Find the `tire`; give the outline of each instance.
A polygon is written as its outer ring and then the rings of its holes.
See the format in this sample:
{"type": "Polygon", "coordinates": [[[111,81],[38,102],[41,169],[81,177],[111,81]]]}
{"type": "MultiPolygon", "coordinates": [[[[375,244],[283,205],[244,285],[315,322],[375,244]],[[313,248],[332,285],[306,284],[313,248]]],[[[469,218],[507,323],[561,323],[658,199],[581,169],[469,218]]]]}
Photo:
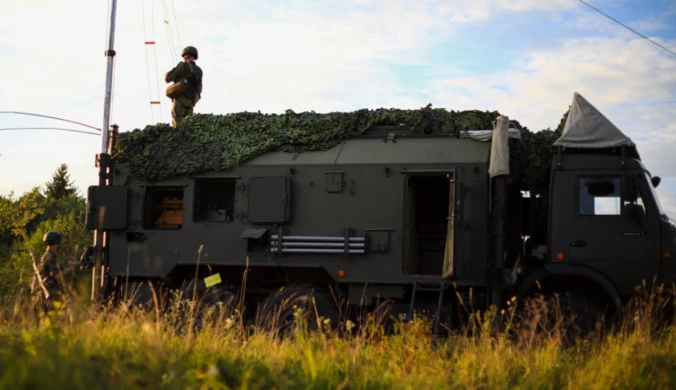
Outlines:
{"type": "Polygon", "coordinates": [[[168,305],[166,312],[173,313],[173,318],[178,335],[186,332],[191,319],[189,318],[193,317],[193,329],[198,331],[202,329],[203,323],[207,317],[206,311],[210,308],[214,307],[222,303],[225,310],[232,310],[235,303],[235,295],[231,292],[223,288],[221,284],[210,287],[206,287],[203,279],[195,279],[193,278],[182,283],[177,290],[180,295],[180,299],[189,302],[195,300],[197,304],[193,311],[190,306],[185,306],[181,304],[168,305]]]}
{"type": "Polygon", "coordinates": [[[267,296],[261,304],[257,321],[266,330],[282,336],[289,336],[295,327],[297,309],[301,309],[304,322],[310,331],[315,331],[319,329],[317,316],[331,322],[322,322],[321,328],[333,330],[337,329],[339,319],[339,311],[332,297],[326,290],[313,285],[305,284],[291,284],[281,288],[267,296]]]}
{"type": "Polygon", "coordinates": [[[128,282],[124,281],[121,283],[119,291],[119,301],[125,304],[146,310],[151,309],[154,305],[153,292],[153,288],[150,281],[146,280],[133,280],[128,282]]]}
{"type": "Polygon", "coordinates": [[[519,317],[521,321],[518,328],[520,335],[529,338],[532,334],[544,335],[556,331],[561,337],[564,345],[572,345],[579,339],[588,337],[596,332],[598,327],[602,334],[610,330],[613,321],[611,306],[609,302],[579,292],[565,292],[551,293],[543,296],[527,298],[518,308],[520,313],[519,317]]]}
{"type": "Polygon", "coordinates": [[[563,313],[568,319],[566,323],[572,331],[579,330],[581,336],[585,337],[593,333],[596,328],[597,324],[601,326],[601,331],[605,331],[609,330],[611,320],[609,310],[609,306],[607,303],[580,293],[570,293],[566,296],[562,296],[560,300],[563,313]]]}
{"type": "Polygon", "coordinates": [[[179,289],[182,299],[189,300],[196,299],[200,307],[204,307],[213,306],[221,302],[224,304],[232,304],[234,299],[234,294],[224,289],[221,284],[210,287],[206,287],[203,279],[195,279],[193,278],[182,283],[179,289]],[[195,288],[195,283],[198,286],[195,288]]]}

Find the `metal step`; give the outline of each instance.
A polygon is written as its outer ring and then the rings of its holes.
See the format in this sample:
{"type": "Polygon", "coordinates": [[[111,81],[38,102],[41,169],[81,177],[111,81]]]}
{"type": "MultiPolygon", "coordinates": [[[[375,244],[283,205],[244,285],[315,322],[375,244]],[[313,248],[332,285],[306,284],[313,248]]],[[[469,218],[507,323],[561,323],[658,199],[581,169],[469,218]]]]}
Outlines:
{"type": "Polygon", "coordinates": [[[409,311],[409,318],[412,318],[415,305],[416,292],[421,291],[430,291],[439,292],[439,295],[434,324],[433,336],[436,340],[440,318],[440,314],[443,303],[444,292],[449,285],[450,284],[444,281],[439,282],[419,281],[414,281],[409,311]]]}

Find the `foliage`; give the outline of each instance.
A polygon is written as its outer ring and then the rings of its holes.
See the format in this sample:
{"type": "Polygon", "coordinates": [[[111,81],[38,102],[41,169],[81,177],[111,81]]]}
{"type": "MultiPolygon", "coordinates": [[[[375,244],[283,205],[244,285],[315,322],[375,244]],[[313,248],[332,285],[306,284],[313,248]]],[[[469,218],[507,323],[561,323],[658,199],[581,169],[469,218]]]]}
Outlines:
{"type": "Polygon", "coordinates": [[[46,205],[46,199],[41,193],[37,187],[35,187],[16,200],[6,197],[0,205],[0,222],[4,233],[19,239],[26,240],[39,223],[40,217],[44,214],[46,205]]]}
{"type": "Polygon", "coordinates": [[[654,307],[650,304],[631,307],[629,318],[617,332],[603,337],[592,337],[567,347],[561,340],[563,329],[555,325],[539,333],[540,324],[511,321],[511,313],[501,314],[493,310],[473,316],[468,325],[433,345],[430,322],[417,318],[407,323],[397,323],[392,334],[386,334],[368,317],[351,331],[341,335],[326,329],[317,333],[308,333],[302,325],[295,330],[294,338],[281,340],[266,332],[241,330],[237,313],[228,307],[212,311],[199,332],[178,332],[170,314],[162,315],[153,310],[146,312],[123,306],[99,309],[80,306],[54,315],[47,324],[36,325],[20,302],[0,302],[0,388],[101,388],[225,389],[230,388],[268,389],[275,388],[374,388],[383,389],[454,388],[485,389],[504,388],[667,389],[676,387],[676,330],[674,326],[654,326],[654,307]],[[501,320],[507,320],[507,327],[497,327],[501,320]]]}
{"type": "MultiPolygon", "coordinates": [[[[64,193],[54,186],[50,187],[57,190],[58,195],[50,194],[49,183],[44,195],[37,186],[16,199],[13,193],[6,197],[0,197],[0,294],[20,294],[26,292],[33,273],[29,249],[32,249],[38,261],[45,249],[42,239],[44,234],[50,230],[61,231],[63,239],[61,249],[58,255],[64,266],[68,260],[77,260],[84,246],[91,242],[91,237],[84,224],[85,200],[77,195],[70,184],[66,185],[64,193]]],[[[67,166],[62,165],[55,175],[51,183],[59,182],[58,177],[64,178],[68,184],[67,166]]]]}
{"type": "Polygon", "coordinates": [[[434,108],[430,105],[417,110],[386,109],[368,110],[364,109],[348,113],[336,112],[321,114],[310,112],[296,113],[288,109],[283,115],[245,112],[218,116],[203,114],[190,117],[175,129],[164,123],[120,134],[113,155],[115,161],[128,163],[133,175],[152,181],[178,176],[231,169],[248,160],[269,151],[301,152],[308,150],[325,150],[338,144],[341,140],[362,134],[371,126],[380,125],[409,126],[414,133],[435,134],[455,134],[465,130],[493,129],[492,123],[500,114],[496,112],[466,111],[460,112],[434,108]]]}
{"type": "Polygon", "coordinates": [[[73,184],[70,180],[70,176],[68,172],[68,168],[66,164],[62,164],[54,173],[51,181],[46,184],[45,196],[58,200],[64,197],[77,194],[77,189],[73,185],[73,184]]]}
{"type": "Polygon", "coordinates": [[[59,215],[54,219],[42,222],[26,243],[26,247],[32,250],[36,255],[44,252],[45,246],[42,240],[45,233],[51,230],[55,230],[61,233],[62,237],[62,242],[59,249],[58,256],[64,264],[61,265],[66,266],[68,261],[76,261],[79,257],[84,247],[90,244],[92,239],[91,234],[82,221],[82,215],[73,213],[59,215]]]}

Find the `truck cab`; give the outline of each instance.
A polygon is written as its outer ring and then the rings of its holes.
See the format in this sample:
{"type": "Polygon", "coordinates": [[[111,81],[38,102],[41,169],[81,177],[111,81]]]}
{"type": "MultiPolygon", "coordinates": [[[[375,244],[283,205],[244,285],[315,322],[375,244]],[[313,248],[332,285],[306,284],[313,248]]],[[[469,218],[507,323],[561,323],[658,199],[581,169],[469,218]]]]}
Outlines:
{"type": "Polygon", "coordinates": [[[550,292],[576,291],[591,300],[613,303],[617,312],[643,285],[648,293],[657,285],[674,283],[676,279],[676,264],[672,257],[676,248],[676,227],[666,214],[655,191],[660,182],[660,177],[653,177],[643,164],[634,142],[624,134],[582,97],[576,93],[563,133],[553,145],[555,152],[552,160],[549,195],[548,248],[540,270],[531,272],[526,281],[520,286],[518,295],[523,296],[533,293],[537,279],[550,292]]]}
{"type": "Polygon", "coordinates": [[[652,178],[640,160],[632,157],[624,158],[612,155],[570,154],[561,157],[561,167],[553,170],[551,189],[550,251],[547,259],[549,263],[584,267],[602,274],[610,280],[622,299],[632,296],[636,285],[674,282],[675,269],[671,255],[674,249],[674,226],[666,216],[655,193],[655,185],[659,182],[658,178],[652,178]]]}

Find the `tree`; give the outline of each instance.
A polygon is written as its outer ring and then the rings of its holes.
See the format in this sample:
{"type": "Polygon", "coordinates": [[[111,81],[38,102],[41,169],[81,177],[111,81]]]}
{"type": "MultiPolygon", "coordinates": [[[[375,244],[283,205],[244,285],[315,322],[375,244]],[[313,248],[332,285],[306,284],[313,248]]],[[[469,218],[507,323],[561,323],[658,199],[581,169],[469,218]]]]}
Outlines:
{"type": "Polygon", "coordinates": [[[563,132],[564,127],[568,117],[568,115],[570,112],[570,110],[571,106],[569,105],[568,109],[564,114],[556,130],[556,133],[560,136],[563,132]]]}
{"type": "Polygon", "coordinates": [[[66,164],[62,164],[54,173],[51,181],[46,184],[45,196],[58,200],[66,196],[77,194],[77,189],[75,188],[70,180],[70,176],[68,172],[68,168],[66,164]]]}

